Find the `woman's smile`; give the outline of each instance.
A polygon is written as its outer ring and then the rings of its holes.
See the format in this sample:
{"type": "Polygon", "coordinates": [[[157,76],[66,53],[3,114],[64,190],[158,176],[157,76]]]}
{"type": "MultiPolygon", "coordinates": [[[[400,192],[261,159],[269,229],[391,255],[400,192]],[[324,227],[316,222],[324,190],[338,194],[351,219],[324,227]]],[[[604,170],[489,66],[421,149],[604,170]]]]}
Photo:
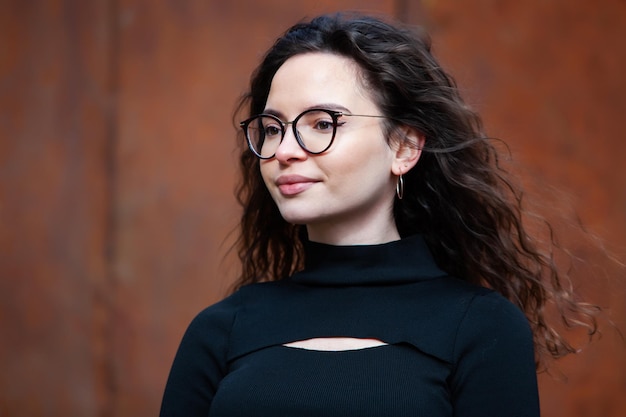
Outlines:
{"type": "Polygon", "coordinates": [[[275,182],[282,195],[287,196],[291,196],[299,194],[307,190],[320,180],[318,180],[299,175],[280,175],[275,182]]]}

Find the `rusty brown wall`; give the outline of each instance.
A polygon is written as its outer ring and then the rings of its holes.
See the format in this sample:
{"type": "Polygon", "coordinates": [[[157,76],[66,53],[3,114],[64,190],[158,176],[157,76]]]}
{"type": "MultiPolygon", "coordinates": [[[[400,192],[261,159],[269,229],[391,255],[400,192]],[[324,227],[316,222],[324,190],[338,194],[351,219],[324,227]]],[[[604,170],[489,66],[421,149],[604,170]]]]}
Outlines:
{"type": "Polygon", "coordinates": [[[28,2],[0,2],[0,416],[95,415],[104,402],[108,354],[103,345],[103,333],[110,324],[102,309],[110,295],[104,285],[108,270],[106,252],[109,201],[112,196],[107,159],[109,149],[111,97],[109,91],[111,57],[106,2],[75,3],[46,1],[28,2]]]}
{"type": "MultiPolygon", "coordinates": [[[[235,271],[227,255],[229,231],[236,225],[237,209],[233,199],[234,174],[232,109],[261,53],[279,32],[296,20],[325,11],[355,9],[385,13],[429,28],[437,54],[458,80],[470,102],[483,113],[488,131],[508,141],[519,164],[520,179],[563,231],[562,236],[585,262],[578,262],[573,282],[581,291],[606,307],[615,324],[626,330],[626,289],[622,272],[566,225],[573,212],[623,260],[626,246],[626,169],[621,161],[626,152],[622,121],[626,111],[626,53],[621,43],[626,39],[626,4],[620,0],[604,0],[593,5],[581,0],[530,1],[488,0],[390,1],[238,1],[196,0],[155,2],[147,0],[4,0],[0,2],[0,416],[155,416],[168,369],[184,327],[198,310],[224,295],[235,271]]],[[[543,416],[616,417],[626,415],[626,346],[607,325],[605,336],[578,355],[560,362],[558,369],[568,377],[541,375],[543,416]]]]}

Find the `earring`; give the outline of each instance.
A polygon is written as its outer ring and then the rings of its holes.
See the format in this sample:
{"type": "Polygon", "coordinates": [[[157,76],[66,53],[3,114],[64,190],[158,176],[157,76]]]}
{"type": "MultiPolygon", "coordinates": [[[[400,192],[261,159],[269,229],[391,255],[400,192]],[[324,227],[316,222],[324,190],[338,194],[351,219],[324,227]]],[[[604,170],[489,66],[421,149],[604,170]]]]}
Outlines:
{"type": "Polygon", "coordinates": [[[402,200],[404,192],[404,183],[402,174],[400,174],[397,181],[396,188],[396,193],[399,200],[402,200]]]}

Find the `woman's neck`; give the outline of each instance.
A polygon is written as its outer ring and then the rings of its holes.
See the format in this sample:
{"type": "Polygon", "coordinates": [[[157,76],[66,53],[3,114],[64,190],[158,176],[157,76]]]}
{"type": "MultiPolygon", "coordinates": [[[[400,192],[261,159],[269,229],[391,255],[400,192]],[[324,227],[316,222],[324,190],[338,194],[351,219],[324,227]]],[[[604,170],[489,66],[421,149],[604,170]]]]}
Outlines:
{"type": "Polygon", "coordinates": [[[400,239],[400,235],[394,222],[379,225],[373,224],[369,224],[365,226],[354,227],[354,225],[344,224],[335,224],[326,226],[321,224],[307,225],[307,231],[309,240],[316,242],[339,246],[356,245],[369,245],[386,243],[400,239]]]}

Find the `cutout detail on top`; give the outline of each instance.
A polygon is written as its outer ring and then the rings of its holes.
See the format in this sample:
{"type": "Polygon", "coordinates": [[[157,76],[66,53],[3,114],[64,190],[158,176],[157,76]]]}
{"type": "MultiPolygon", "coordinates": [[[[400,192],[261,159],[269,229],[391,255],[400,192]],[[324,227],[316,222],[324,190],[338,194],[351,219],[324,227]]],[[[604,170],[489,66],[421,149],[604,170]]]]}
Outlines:
{"type": "Polygon", "coordinates": [[[345,337],[330,337],[328,338],[315,338],[297,341],[284,344],[287,347],[297,348],[306,350],[325,351],[340,351],[359,350],[387,345],[387,343],[377,339],[369,339],[345,337]]]}

